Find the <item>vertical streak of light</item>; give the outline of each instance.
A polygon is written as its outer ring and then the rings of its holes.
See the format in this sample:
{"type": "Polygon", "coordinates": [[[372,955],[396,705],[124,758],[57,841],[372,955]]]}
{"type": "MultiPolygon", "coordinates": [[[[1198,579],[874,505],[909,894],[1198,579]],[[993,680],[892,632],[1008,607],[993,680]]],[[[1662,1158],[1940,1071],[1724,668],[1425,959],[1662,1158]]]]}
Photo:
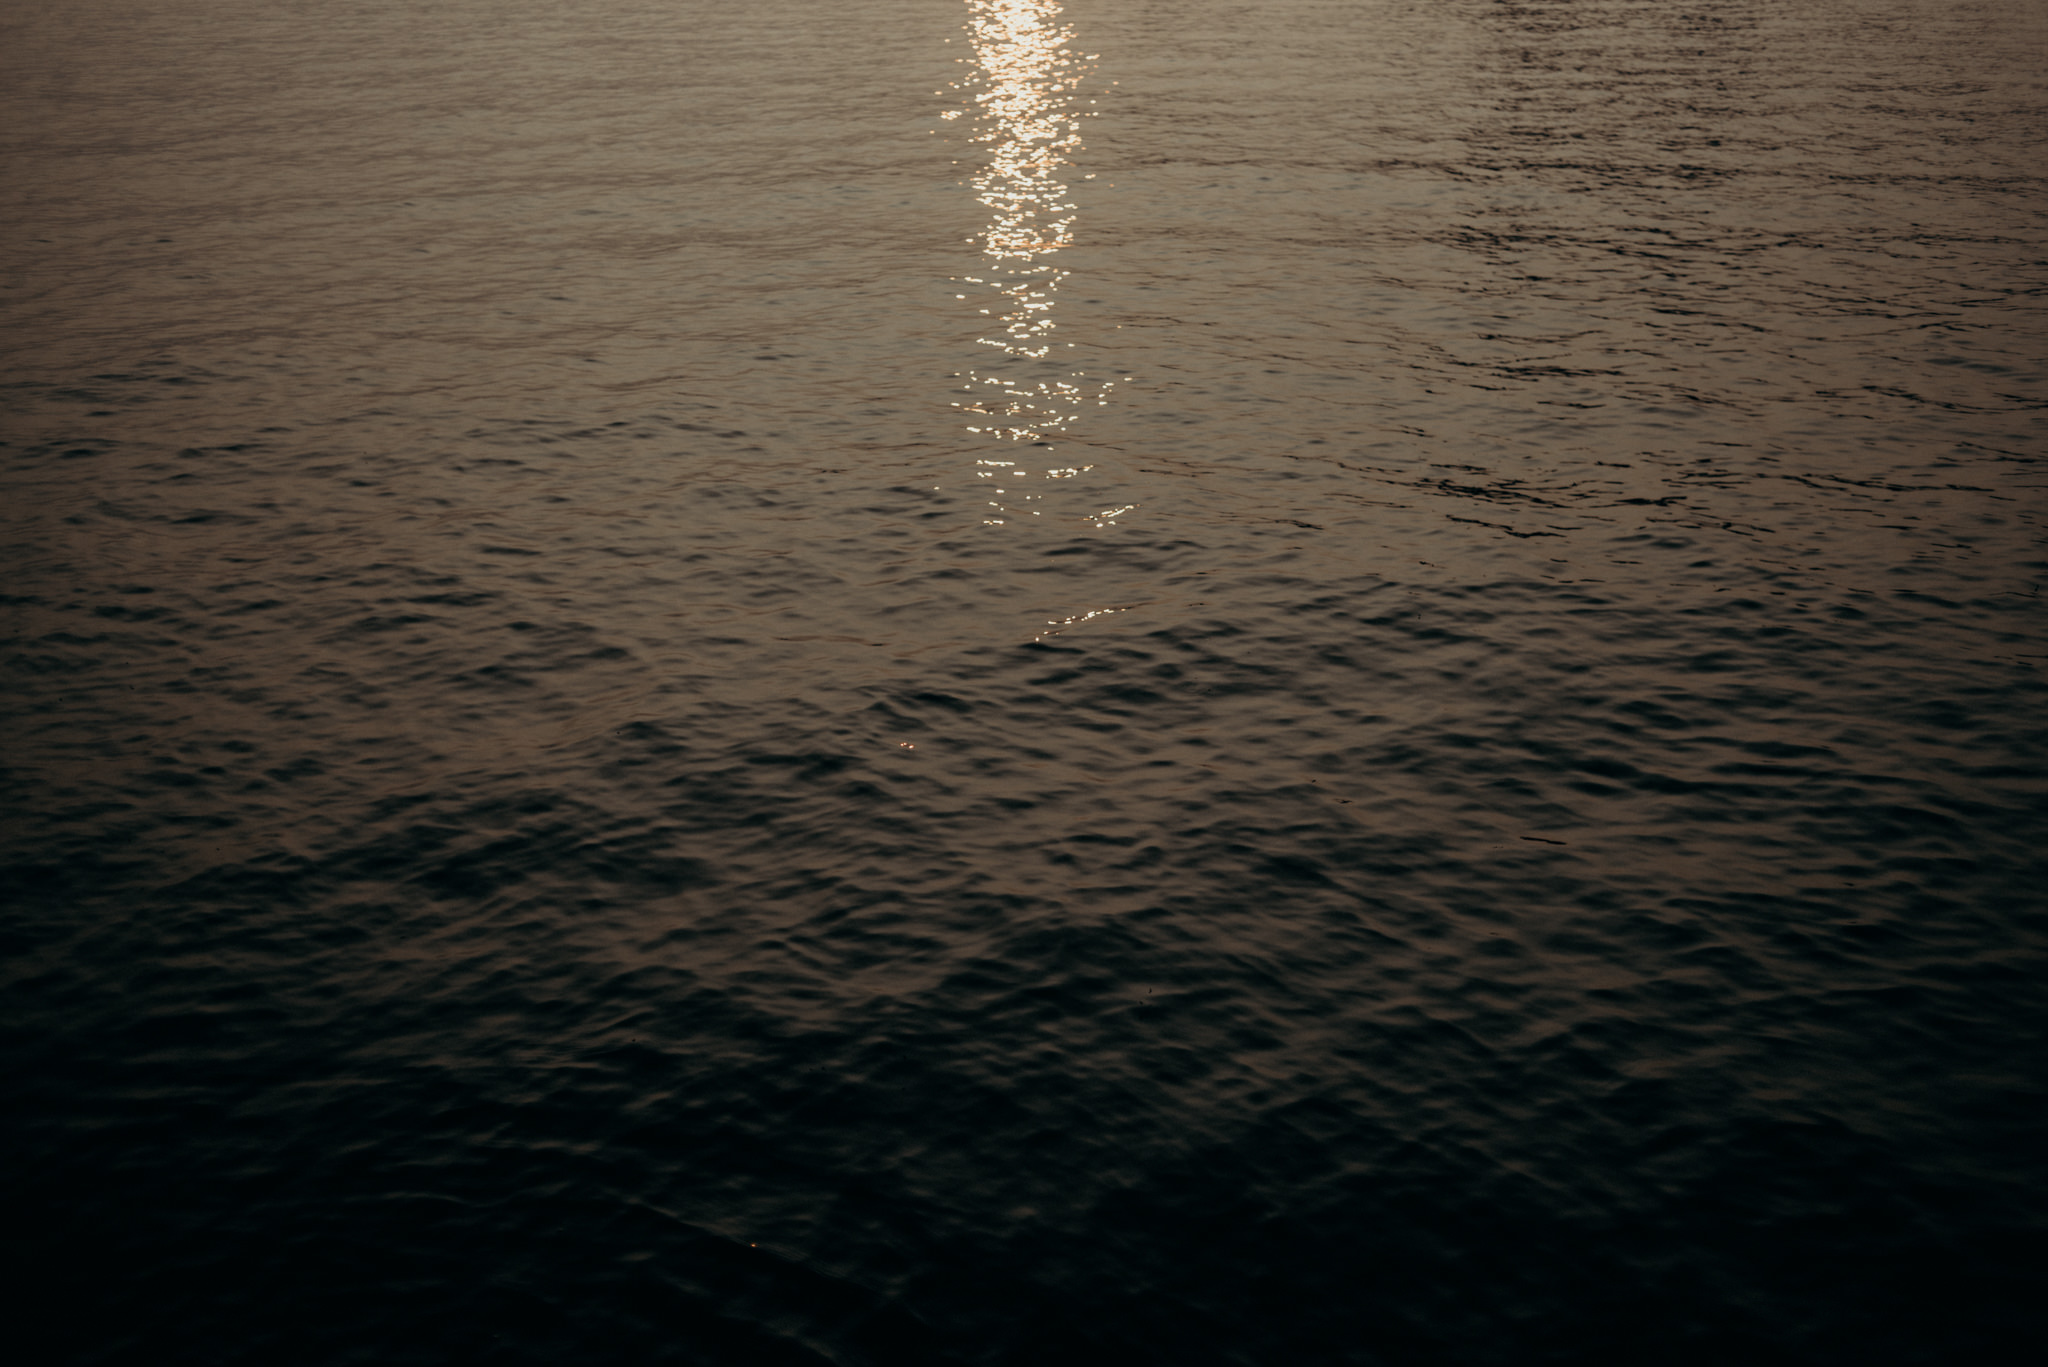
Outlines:
{"type": "MultiPolygon", "coordinates": [[[[1048,375],[1045,364],[1054,354],[1056,293],[1069,274],[1052,258],[1072,241],[1076,207],[1063,174],[1081,148],[1079,87],[1096,58],[1072,51],[1075,30],[1063,23],[1060,0],[967,0],[972,68],[958,86],[970,104],[945,116],[974,115],[973,141],[988,149],[970,182],[989,219],[979,236],[984,262],[981,275],[957,278],[973,290],[959,297],[986,302],[992,330],[977,341],[1004,354],[1003,373],[966,372],[966,399],[955,404],[974,419],[967,430],[989,440],[1046,446],[1087,408],[1105,402],[1114,381],[1090,381],[1082,371],[1048,375]],[[1038,377],[1019,373],[1030,364],[1038,377]]],[[[1032,477],[1012,460],[991,458],[978,461],[980,478],[1018,481],[1032,477]]],[[[1060,478],[1081,472],[1071,467],[1046,470],[1041,477],[1060,478]]],[[[1000,522],[1008,505],[992,502],[989,522],[1000,522]]]]}

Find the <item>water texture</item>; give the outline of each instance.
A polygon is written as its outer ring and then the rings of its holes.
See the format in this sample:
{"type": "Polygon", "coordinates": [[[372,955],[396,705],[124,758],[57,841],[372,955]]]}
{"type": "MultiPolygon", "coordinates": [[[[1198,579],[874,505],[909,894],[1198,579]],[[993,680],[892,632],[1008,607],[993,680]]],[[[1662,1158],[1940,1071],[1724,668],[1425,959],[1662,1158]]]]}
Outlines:
{"type": "Polygon", "coordinates": [[[16,1340],[60,1364],[651,1364],[876,1367],[1994,1363],[2043,1329],[2048,788],[2042,528],[2048,471],[2048,4],[1892,0],[757,0],[73,2],[0,13],[4,674],[5,1179],[16,1340]]]}

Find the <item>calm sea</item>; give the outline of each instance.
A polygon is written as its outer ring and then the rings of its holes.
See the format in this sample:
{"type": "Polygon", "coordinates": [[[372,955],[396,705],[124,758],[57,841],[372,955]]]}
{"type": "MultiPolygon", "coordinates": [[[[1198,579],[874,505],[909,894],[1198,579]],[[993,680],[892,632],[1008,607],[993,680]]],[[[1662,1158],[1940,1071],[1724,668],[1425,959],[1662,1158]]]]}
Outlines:
{"type": "Polygon", "coordinates": [[[0,15],[0,631],[5,1232],[16,1361],[130,1367],[825,1367],[1940,1367],[2020,1361],[2048,1269],[2048,3],[1915,0],[13,0],[0,15]]]}

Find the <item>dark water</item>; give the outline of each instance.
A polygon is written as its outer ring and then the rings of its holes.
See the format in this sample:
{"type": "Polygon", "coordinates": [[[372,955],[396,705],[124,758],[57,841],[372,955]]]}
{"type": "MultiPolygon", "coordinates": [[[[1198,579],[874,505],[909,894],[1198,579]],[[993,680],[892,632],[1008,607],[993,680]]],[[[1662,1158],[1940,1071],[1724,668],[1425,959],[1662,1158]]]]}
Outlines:
{"type": "Polygon", "coordinates": [[[1369,1365],[1995,1363],[2042,1328],[2048,729],[2042,521],[2048,473],[2048,6],[1899,0],[1184,0],[78,2],[10,5],[0,23],[5,152],[5,1030],[10,1341],[74,1364],[1369,1365]]]}

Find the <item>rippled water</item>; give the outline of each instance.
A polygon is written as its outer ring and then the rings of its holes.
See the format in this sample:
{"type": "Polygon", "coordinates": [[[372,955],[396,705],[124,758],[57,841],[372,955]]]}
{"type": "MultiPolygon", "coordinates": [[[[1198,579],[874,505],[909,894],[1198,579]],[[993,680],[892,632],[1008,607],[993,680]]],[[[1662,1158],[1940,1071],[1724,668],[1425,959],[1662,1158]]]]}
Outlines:
{"type": "Polygon", "coordinates": [[[740,5],[85,0],[12,6],[0,23],[5,152],[5,885],[8,1224],[51,1361],[94,1363],[1254,1364],[1967,1363],[2040,1326],[2048,739],[2042,675],[2048,5],[1755,0],[756,0],[740,5]]]}

